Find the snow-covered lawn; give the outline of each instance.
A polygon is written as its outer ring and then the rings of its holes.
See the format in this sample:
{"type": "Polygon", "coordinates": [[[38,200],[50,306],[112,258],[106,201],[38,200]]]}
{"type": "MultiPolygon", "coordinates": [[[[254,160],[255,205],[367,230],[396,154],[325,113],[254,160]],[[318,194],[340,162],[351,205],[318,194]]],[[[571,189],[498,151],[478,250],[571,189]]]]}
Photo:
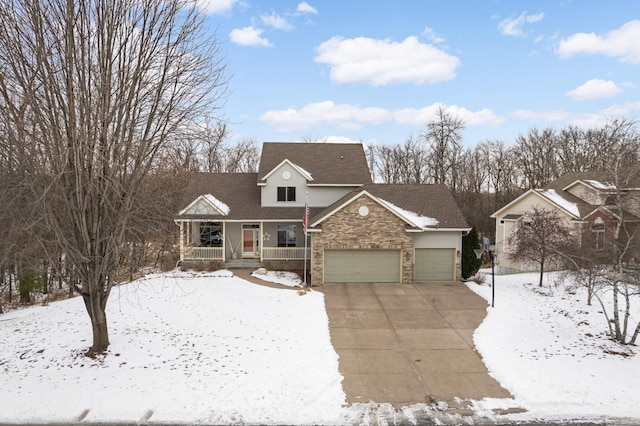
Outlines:
{"type": "Polygon", "coordinates": [[[153,412],[149,421],[203,421],[211,423],[325,423],[338,421],[345,398],[341,385],[342,377],[338,372],[338,357],[330,343],[328,324],[322,293],[311,292],[301,296],[295,291],[262,287],[234,277],[227,270],[211,274],[172,273],[148,276],[133,283],[114,288],[108,306],[111,345],[106,358],[90,360],[80,354],[90,346],[90,325],[81,299],[77,298],[16,311],[0,316],[0,406],[0,421],[71,421],[88,409],[87,421],[137,421],[153,412]]]}
{"type": "MultiPolygon", "coordinates": [[[[488,315],[474,334],[474,341],[492,376],[514,395],[516,402],[530,411],[521,416],[513,416],[514,420],[541,417],[551,420],[563,418],[633,417],[640,423],[640,358],[637,346],[625,346],[614,343],[606,336],[607,324],[600,305],[596,300],[592,306],[586,305],[586,291],[580,289],[573,294],[566,291],[557,273],[546,273],[544,287],[538,287],[538,273],[495,276],[495,308],[488,308],[488,315]]],[[[490,302],[492,289],[487,285],[481,286],[469,281],[468,286],[490,302]]],[[[640,298],[636,298],[631,320],[634,328],[640,318],[640,298]]],[[[492,280],[487,274],[487,283],[492,280]]],[[[605,301],[611,297],[605,294],[605,301]]]]}
{"type": "MultiPolygon", "coordinates": [[[[228,271],[197,273],[175,271],[164,274],[154,274],[114,289],[108,305],[111,345],[107,356],[92,360],[81,355],[90,345],[89,319],[79,298],[13,311],[0,316],[0,422],[71,421],[82,418],[86,421],[108,421],[191,422],[221,424],[344,424],[417,419],[431,414],[446,422],[448,418],[426,404],[417,404],[395,412],[389,405],[365,404],[345,407],[337,354],[331,346],[323,295],[315,290],[302,295],[296,291],[263,287],[232,276],[228,271]]],[[[488,316],[473,337],[492,375],[514,395],[515,400],[484,400],[474,402],[478,415],[502,421],[515,421],[579,419],[597,421],[602,418],[626,417],[640,423],[640,362],[636,347],[621,347],[609,341],[603,333],[607,326],[598,306],[587,307],[583,293],[569,294],[553,286],[551,274],[543,290],[537,289],[535,273],[496,277],[496,308],[488,308],[488,316]],[[529,412],[497,417],[491,408],[522,406],[529,412]],[[625,357],[616,352],[632,354],[625,357]]],[[[470,288],[489,300],[491,287],[468,283],[470,288]]],[[[448,417],[451,423],[467,423],[473,419],[448,417]]],[[[635,307],[634,317],[640,317],[640,306],[635,307]]]]}

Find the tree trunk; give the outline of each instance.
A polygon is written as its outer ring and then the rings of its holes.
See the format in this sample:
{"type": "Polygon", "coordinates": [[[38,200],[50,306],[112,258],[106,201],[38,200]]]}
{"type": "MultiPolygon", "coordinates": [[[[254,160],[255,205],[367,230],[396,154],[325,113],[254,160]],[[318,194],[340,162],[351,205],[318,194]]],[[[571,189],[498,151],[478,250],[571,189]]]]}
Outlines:
{"type": "Polygon", "coordinates": [[[629,344],[634,345],[635,345],[636,341],[637,338],[640,333],[640,321],[639,321],[635,329],[631,339],[630,338],[629,344]]]}
{"type": "Polygon", "coordinates": [[[620,327],[620,320],[618,308],[619,308],[618,291],[618,283],[614,283],[613,288],[613,316],[615,336],[615,340],[619,342],[624,343],[623,338],[620,327]]]}
{"type": "Polygon", "coordinates": [[[544,257],[542,257],[540,263],[540,270],[539,283],[539,287],[541,287],[543,286],[543,282],[544,268],[545,261],[544,257]]]}
{"type": "Polygon", "coordinates": [[[94,294],[92,298],[89,294],[82,294],[86,309],[90,317],[92,326],[93,343],[87,355],[93,355],[104,352],[110,344],[109,342],[107,322],[105,307],[101,300],[100,294],[94,294]]]}

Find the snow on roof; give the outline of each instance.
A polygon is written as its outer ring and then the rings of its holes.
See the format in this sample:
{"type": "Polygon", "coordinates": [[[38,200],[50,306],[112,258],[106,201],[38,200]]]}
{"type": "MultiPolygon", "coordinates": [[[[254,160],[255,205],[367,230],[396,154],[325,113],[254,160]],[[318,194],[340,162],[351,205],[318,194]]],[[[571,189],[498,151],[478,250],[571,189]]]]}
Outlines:
{"type": "Polygon", "coordinates": [[[378,198],[386,207],[393,211],[400,216],[422,229],[437,226],[440,222],[434,218],[419,215],[418,213],[412,212],[401,208],[388,201],[378,198]]]}
{"type": "Polygon", "coordinates": [[[609,183],[605,183],[595,180],[584,180],[584,182],[597,189],[606,190],[615,190],[616,188],[615,184],[609,183]]]}
{"type": "Polygon", "coordinates": [[[561,196],[553,189],[548,190],[539,192],[553,202],[566,210],[575,216],[580,218],[580,213],[577,205],[574,203],[568,201],[561,196]]]}
{"type": "Polygon", "coordinates": [[[226,216],[230,211],[230,209],[228,205],[227,205],[210,194],[205,194],[203,197],[209,202],[218,210],[220,211],[220,213],[226,216]]]}

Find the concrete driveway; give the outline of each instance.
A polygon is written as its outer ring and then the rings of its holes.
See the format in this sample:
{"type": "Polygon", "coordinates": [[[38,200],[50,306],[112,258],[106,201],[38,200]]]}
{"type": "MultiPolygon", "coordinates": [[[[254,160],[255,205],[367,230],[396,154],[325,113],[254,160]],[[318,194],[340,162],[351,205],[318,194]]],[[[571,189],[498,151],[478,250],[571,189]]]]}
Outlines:
{"type": "Polygon", "coordinates": [[[445,400],[452,406],[460,405],[455,399],[507,398],[512,396],[489,376],[480,355],[475,351],[472,337],[475,329],[486,316],[487,302],[472,292],[461,282],[429,282],[410,285],[357,283],[343,284],[324,284],[324,290],[332,343],[339,356],[339,370],[344,377],[343,386],[349,403],[374,401],[392,403],[396,406],[445,400]]]}

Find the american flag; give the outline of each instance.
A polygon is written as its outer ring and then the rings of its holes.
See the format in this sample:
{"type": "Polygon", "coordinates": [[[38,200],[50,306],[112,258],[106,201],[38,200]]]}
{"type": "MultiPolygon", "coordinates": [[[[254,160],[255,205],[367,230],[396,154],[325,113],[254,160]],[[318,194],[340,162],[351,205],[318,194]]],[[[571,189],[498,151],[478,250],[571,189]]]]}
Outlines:
{"type": "Polygon", "coordinates": [[[306,200],[305,202],[305,206],[302,221],[302,225],[303,231],[305,234],[306,236],[307,232],[307,229],[309,212],[309,208],[306,200]]]}

